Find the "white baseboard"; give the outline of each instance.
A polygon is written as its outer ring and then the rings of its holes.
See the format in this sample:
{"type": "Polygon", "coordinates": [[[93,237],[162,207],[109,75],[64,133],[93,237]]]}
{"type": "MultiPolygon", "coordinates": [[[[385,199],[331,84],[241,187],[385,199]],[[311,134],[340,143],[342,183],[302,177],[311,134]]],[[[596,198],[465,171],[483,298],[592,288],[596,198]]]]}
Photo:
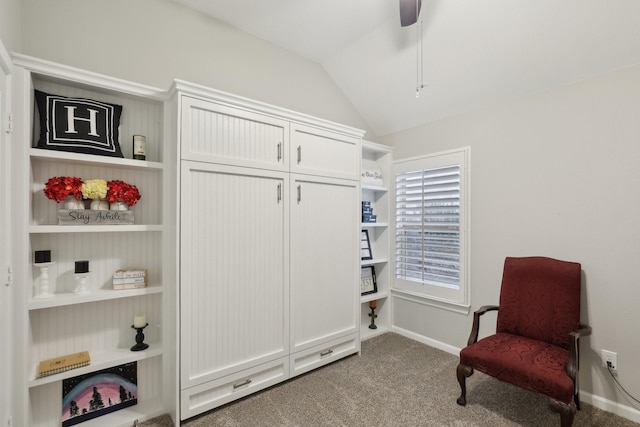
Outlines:
{"type": "MultiPolygon", "coordinates": [[[[634,408],[630,406],[621,404],[617,402],[609,400],[600,396],[594,395],[582,390],[580,392],[580,400],[597,408],[614,414],[640,424],[640,410],[634,408]]],[[[429,338],[396,326],[392,326],[390,331],[398,334],[430,346],[454,355],[457,357],[461,349],[439,341],[429,338]]]]}
{"type": "Polygon", "coordinates": [[[439,341],[426,337],[405,329],[394,326],[392,326],[390,331],[398,334],[422,343],[441,350],[454,355],[457,356],[459,355],[461,349],[439,341]]]}
{"type": "Polygon", "coordinates": [[[585,403],[587,403],[595,407],[635,422],[640,423],[640,411],[630,406],[624,405],[590,393],[580,390],[580,400],[585,403]]]}

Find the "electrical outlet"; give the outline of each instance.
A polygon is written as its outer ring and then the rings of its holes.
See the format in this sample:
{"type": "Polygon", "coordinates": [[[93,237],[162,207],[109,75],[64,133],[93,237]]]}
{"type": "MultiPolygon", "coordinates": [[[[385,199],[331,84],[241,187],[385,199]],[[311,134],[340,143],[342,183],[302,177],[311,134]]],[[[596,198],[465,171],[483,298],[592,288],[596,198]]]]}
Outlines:
{"type": "Polygon", "coordinates": [[[618,353],[602,349],[602,362],[604,367],[607,367],[607,364],[611,365],[610,366],[611,371],[617,371],[617,354],[618,353]]]}

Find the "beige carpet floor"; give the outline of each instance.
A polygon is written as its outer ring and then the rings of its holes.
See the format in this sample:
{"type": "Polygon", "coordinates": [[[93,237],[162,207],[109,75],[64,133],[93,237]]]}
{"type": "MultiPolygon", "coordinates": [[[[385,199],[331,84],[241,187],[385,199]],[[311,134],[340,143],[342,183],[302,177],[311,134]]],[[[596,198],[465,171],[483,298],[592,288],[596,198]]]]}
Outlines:
{"type": "MultiPolygon", "coordinates": [[[[190,427],[289,426],[377,426],[490,427],[516,426],[533,427],[560,426],[559,416],[549,410],[547,399],[476,372],[467,382],[467,407],[461,407],[455,403],[460,391],[455,372],[458,361],[457,357],[393,333],[388,333],[362,342],[362,354],[350,357],[184,422],[182,426],[190,427]]],[[[584,403],[574,422],[575,427],[636,427],[640,425],[584,403]]],[[[143,427],[169,427],[174,425],[167,415],[139,424],[143,427]]]]}

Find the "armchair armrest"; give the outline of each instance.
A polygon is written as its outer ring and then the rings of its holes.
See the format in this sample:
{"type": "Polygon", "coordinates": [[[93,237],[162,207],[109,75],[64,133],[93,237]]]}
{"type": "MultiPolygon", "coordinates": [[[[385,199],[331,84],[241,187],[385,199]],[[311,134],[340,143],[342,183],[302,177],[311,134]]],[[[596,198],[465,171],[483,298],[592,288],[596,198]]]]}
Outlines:
{"type": "Polygon", "coordinates": [[[568,338],[568,350],[567,373],[577,386],[577,373],[579,370],[579,341],[580,337],[592,335],[592,328],[588,325],[578,323],[576,330],[569,333],[568,338]]]}
{"type": "Polygon", "coordinates": [[[481,316],[490,311],[495,311],[499,309],[499,306],[495,305],[484,305],[474,312],[474,316],[472,328],[467,344],[467,345],[471,345],[477,342],[479,332],[480,322],[480,316],[481,316]]]}

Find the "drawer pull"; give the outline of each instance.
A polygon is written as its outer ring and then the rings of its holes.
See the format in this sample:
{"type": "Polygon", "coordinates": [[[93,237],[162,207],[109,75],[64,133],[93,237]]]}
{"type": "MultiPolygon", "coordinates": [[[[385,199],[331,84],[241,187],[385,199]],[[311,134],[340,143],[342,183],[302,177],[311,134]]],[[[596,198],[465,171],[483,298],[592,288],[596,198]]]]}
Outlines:
{"type": "Polygon", "coordinates": [[[246,379],[245,381],[238,383],[234,384],[233,386],[234,390],[238,388],[242,387],[251,383],[251,379],[246,379]]]}
{"type": "Polygon", "coordinates": [[[297,149],[297,163],[300,164],[301,162],[301,146],[298,146],[297,149]]]}
{"type": "Polygon", "coordinates": [[[329,350],[324,351],[320,353],[320,355],[321,357],[329,355],[333,353],[333,350],[329,349],[329,350]]]}

